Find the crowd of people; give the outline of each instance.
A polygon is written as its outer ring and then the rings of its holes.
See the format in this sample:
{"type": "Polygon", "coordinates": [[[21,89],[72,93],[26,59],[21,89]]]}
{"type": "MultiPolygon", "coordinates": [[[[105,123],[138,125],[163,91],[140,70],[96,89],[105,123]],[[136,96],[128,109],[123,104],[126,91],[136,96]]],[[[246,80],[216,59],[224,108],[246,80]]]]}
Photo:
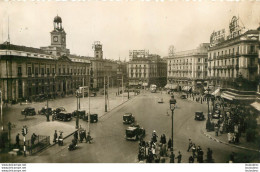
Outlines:
{"type": "MultiPolygon", "coordinates": [[[[187,152],[190,152],[191,149],[192,154],[189,158],[189,163],[194,163],[196,159],[197,159],[198,164],[199,163],[203,163],[204,161],[204,153],[202,149],[199,145],[197,147],[196,144],[191,141],[191,139],[189,139],[189,142],[187,152]]],[[[213,158],[212,157],[213,151],[209,148],[207,148],[207,157],[206,162],[211,163],[213,162],[213,158]]]]}
{"type": "Polygon", "coordinates": [[[172,141],[170,138],[167,143],[167,140],[165,134],[162,134],[160,138],[159,142],[157,142],[158,137],[155,130],[154,132],[153,130],[151,141],[147,141],[147,142],[141,139],[139,143],[139,149],[138,158],[139,162],[143,162],[146,160],[147,163],[165,163],[166,161],[166,157],[170,156],[170,162],[173,163],[175,162],[175,159],[178,159],[178,163],[181,163],[182,157],[182,155],[180,151],[179,150],[178,155],[176,158],[171,149],[172,145],[172,141]],[[169,152],[169,151],[171,151],[170,155],[169,152]]]}

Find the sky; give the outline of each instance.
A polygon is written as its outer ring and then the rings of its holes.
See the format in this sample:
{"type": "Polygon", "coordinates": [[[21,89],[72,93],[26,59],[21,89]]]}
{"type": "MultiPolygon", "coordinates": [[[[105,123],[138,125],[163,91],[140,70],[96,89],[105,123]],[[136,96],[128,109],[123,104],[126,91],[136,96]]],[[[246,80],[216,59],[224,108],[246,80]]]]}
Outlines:
{"type": "Polygon", "coordinates": [[[229,22],[233,16],[239,16],[246,29],[255,29],[259,27],[260,17],[260,2],[188,2],[184,1],[172,2],[168,1],[162,2],[123,1],[115,2],[108,1],[104,2],[97,1],[73,2],[63,2],[59,1],[45,2],[34,2],[30,1],[22,2],[6,2],[0,1],[0,43],[7,41],[8,29],[8,15],[9,17],[9,29],[11,44],[28,46],[37,48],[50,45],[50,33],[53,29],[53,19],[57,14],[62,18],[62,24],[67,34],[67,47],[71,53],[83,56],[93,56],[92,44],[96,41],[100,41],[103,46],[103,50],[104,58],[117,60],[119,58],[128,60],[129,56],[129,50],[148,49],[150,53],[157,54],[163,57],[167,56],[169,46],[173,45],[176,51],[190,50],[196,48],[201,43],[208,43],[212,32],[225,28],[227,33],[229,22]]]}

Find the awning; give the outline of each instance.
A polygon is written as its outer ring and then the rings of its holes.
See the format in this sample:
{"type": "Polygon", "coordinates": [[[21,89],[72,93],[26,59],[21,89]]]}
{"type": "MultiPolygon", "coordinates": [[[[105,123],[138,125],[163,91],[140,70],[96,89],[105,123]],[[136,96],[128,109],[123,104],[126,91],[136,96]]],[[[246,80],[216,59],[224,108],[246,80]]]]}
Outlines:
{"type": "Polygon", "coordinates": [[[220,88],[216,89],[212,94],[211,92],[211,95],[216,96],[220,96],[221,95],[220,90],[220,88]]]}
{"type": "Polygon", "coordinates": [[[170,84],[166,84],[165,89],[166,87],[166,89],[170,87],[170,84]]]}
{"type": "Polygon", "coordinates": [[[172,89],[177,89],[177,85],[173,84],[167,84],[165,87],[165,88],[172,89]],[[167,86],[168,87],[166,87],[166,86],[167,86]]]}
{"type": "Polygon", "coordinates": [[[259,102],[255,102],[250,105],[260,112],[260,103],[259,102]]]}
{"type": "Polygon", "coordinates": [[[190,91],[191,87],[192,86],[183,86],[182,89],[182,91],[188,91],[186,92],[190,91]]]}
{"type": "Polygon", "coordinates": [[[222,92],[221,97],[232,101],[235,97],[225,93],[223,93],[222,92]]]}

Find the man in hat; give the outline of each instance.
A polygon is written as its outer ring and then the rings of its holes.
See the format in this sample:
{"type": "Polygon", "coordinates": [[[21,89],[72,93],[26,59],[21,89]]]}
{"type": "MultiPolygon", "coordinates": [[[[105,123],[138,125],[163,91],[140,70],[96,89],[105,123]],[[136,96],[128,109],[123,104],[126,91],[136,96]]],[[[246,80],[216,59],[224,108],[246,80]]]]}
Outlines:
{"type": "Polygon", "coordinates": [[[187,152],[189,152],[189,151],[192,147],[193,145],[191,139],[189,139],[189,143],[187,152]]]}
{"type": "Polygon", "coordinates": [[[178,163],[181,163],[182,155],[180,151],[179,150],[178,155],[176,159],[178,159],[178,163]]]}
{"type": "Polygon", "coordinates": [[[19,136],[19,132],[16,136],[16,144],[18,148],[20,147],[19,144],[20,140],[19,136]]]}

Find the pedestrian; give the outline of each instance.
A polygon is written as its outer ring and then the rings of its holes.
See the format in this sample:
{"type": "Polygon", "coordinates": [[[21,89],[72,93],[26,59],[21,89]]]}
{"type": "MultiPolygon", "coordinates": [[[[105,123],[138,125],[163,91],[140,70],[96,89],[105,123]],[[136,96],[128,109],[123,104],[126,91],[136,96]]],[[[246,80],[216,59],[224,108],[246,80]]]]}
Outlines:
{"type": "Polygon", "coordinates": [[[192,143],[191,139],[189,139],[189,143],[187,152],[189,152],[189,151],[192,147],[193,144],[192,143]]]}
{"type": "Polygon", "coordinates": [[[16,136],[16,144],[17,148],[20,148],[20,143],[19,145],[20,141],[19,134],[20,136],[19,132],[16,136]]]}
{"type": "Polygon", "coordinates": [[[196,148],[195,144],[193,144],[192,149],[193,158],[196,158],[196,148]]]}
{"type": "Polygon", "coordinates": [[[209,148],[208,147],[207,156],[207,162],[210,163],[212,162],[212,153],[213,153],[211,149],[209,148]]]}
{"type": "Polygon", "coordinates": [[[78,131],[75,131],[74,134],[74,138],[77,142],[78,138],[78,131]]]}
{"type": "Polygon", "coordinates": [[[171,138],[169,138],[168,143],[168,149],[166,150],[170,150],[172,145],[172,141],[171,138]]]}
{"type": "Polygon", "coordinates": [[[80,140],[79,141],[81,144],[84,138],[83,133],[85,131],[81,130],[79,133],[80,140]]]}
{"type": "Polygon", "coordinates": [[[173,151],[171,151],[170,158],[170,163],[174,163],[175,159],[175,153],[174,155],[173,151]]]}
{"type": "Polygon", "coordinates": [[[163,144],[162,147],[162,153],[163,155],[161,156],[167,156],[167,149],[166,151],[167,147],[166,149],[166,144],[163,144]]]}
{"type": "Polygon", "coordinates": [[[90,142],[88,143],[91,144],[91,140],[94,139],[90,136],[90,132],[88,132],[88,134],[86,138],[86,143],[90,142]]]}
{"type": "Polygon", "coordinates": [[[58,142],[59,146],[62,146],[63,144],[63,136],[61,131],[60,134],[58,138],[58,142]]]}
{"type": "Polygon", "coordinates": [[[217,124],[215,126],[215,136],[218,136],[218,132],[219,128],[217,124]]]}
{"type": "Polygon", "coordinates": [[[176,159],[178,159],[178,163],[181,163],[182,155],[180,151],[179,150],[178,155],[176,159]]]}
{"type": "Polygon", "coordinates": [[[58,137],[57,132],[57,130],[55,130],[53,141],[53,143],[56,143],[58,137]]]}
{"type": "Polygon", "coordinates": [[[34,143],[37,137],[35,133],[33,133],[31,137],[31,145],[34,145],[34,143]]]}
{"type": "Polygon", "coordinates": [[[200,153],[200,161],[198,162],[203,163],[204,159],[203,161],[203,157],[204,153],[203,150],[200,150],[199,155],[200,153]]]}
{"type": "Polygon", "coordinates": [[[190,156],[189,159],[189,163],[194,163],[194,160],[193,156],[190,156]]]}

